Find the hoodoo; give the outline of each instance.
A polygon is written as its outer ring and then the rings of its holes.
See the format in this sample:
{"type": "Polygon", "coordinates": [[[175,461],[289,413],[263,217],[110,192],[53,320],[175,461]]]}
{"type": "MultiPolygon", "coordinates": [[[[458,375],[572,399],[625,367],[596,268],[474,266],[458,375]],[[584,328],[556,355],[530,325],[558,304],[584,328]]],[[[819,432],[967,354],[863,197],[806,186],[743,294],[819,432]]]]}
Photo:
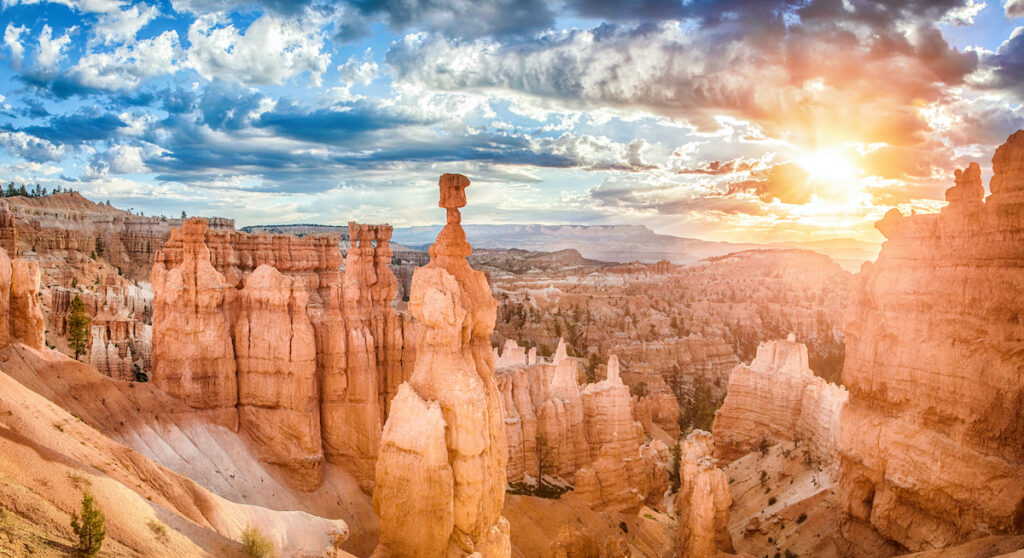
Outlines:
{"type": "Polygon", "coordinates": [[[493,356],[489,339],[495,325],[496,304],[484,273],[472,269],[465,258],[472,252],[460,223],[459,209],[466,204],[465,190],[470,180],[459,174],[447,174],[440,176],[440,207],[447,209],[447,224],[429,250],[430,262],[414,272],[408,309],[417,323],[417,355],[411,378],[399,387],[385,425],[377,462],[373,506],[381,521],[379,542],[374,557],[450,557],[475,555],[484,558],[508,557],[511,553],[508,522],[501,516],[506,482],[507,453],[500,395],[495,381],[493,356]]]}
{"type": "Polygon", "coordinates": [[[994,153],[990,196],[984,201],[980,170],[976,163],[956,173],[956,185],[947,192],[948,205],[940,213],[906,217],[893,209],[875,226],[888,238],[875,264],[866,264],[854,280],[845,321],[846,355],[843,377],[850,399],[841,414],[840,465],[840,498],[850,520],[845,524],[847,539],[858,540],[857,530],[869,524],[886,538],[914,551],[945,547],[985,535],[1024,532],[1024,382],[1022,378],[1024,255],[1024,131],[1018,131],[994,153]]]}

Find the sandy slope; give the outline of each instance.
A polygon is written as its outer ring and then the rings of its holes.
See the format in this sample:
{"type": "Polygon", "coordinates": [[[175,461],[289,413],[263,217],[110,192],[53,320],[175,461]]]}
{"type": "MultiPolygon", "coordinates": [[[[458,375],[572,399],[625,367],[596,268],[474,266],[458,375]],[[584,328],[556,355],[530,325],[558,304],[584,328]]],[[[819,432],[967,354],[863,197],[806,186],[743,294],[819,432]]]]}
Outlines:
{"type": "MultiPolygon", "coordinates": [[[[78,506],[82,488],[89,488],[108,517],[108,549],[115,555],[176,556],[230,556],[241,547],[234,540],[247,525],[256,525],[288,556],[319,556],[349,529],[344,522],[320,518],[301,511],[276,511],[259,506],[235,503],[213,493],[197,483],[110,438],[86,423],[110,427],[120,436],[139,431],[139,416],[144,406],[152,404],[156,429],[167,434],[179,432],[185,440],[190,432],[202,441],[229,441],[234,434],[227,431],[202,438],[204,430],[197,426],[175,430],[169,417],[185,418],[187,412],[162,399],[159,391],[113,381],[80,364],[51,351],[39,352],[16,344],[0,353],[0,370],[16,370],[30,386],[74,409],[80,420],[4,373],[0,373],[0,450],[0,486],[8,523],[25,528],[24,536],[5,541],[0,531],[0,548],[12,549],[30,539],[41,548],[56,548],[70,542],[69,514],[78,506]],[[138,390],[139,396],[129,398],[121,390],[138,390]],[[165,416],[161,423],[153,409],[163,409],[165,416]],[[148,523],[165,525],[161,536],[159,527],[151,528],[148,523]]],[[[204,453],[197,445],[175,440],[166,447],[192,447],[191,456],[204,453]]],[[[242,491],[247,479],[236,476],[229,485],[242,491]]],[[[245,474],[254,466],[239,458],[238,473],[245,474]]],[[[146,434],[136,436],[155,444],[158,436],[146,434]]],[[[203,463],[215,463],[216,455],[203,463]]],[[[290,491],[277,494],[283,500],[290,491]]]]}

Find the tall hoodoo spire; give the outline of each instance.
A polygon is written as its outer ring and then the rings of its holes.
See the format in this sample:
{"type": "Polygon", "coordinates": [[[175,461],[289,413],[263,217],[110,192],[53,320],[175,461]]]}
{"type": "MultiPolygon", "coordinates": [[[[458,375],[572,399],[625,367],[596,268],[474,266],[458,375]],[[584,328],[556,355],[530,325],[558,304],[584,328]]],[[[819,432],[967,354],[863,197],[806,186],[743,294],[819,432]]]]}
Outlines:
{"type": "Polygon", "coordinates": [[[460,208],[466,205],[465,189],[471,183],[464,175],[446,174],[440,177],[440,207],[447,209],[447,224],[429,250],[430,262],[414,272],[408,309],[418,323],[417,356],[411,379],[399,388],[384,429],[376,472],[373,508],[381,519],[380,543],[374,557],[448,557],[478,555],[484,558],[507,558],[511,553],[508,522],[500,515],[504,498],[507,453],[500,395],[495,383],[493,357],[489,339],[494,328],[497,305],[483,272],[471,269],[465,257],[472,253],[461,224],[460,208]]]}

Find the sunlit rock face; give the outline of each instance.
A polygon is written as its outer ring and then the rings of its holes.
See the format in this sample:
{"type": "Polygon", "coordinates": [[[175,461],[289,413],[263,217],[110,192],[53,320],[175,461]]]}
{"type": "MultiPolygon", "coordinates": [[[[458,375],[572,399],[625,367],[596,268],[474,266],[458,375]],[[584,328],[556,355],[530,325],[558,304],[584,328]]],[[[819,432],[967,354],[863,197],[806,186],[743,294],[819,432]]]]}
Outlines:
{"type": "Polygon", "coordinates": [[[500,393],[495,382],[493,358],[489,339],[494,328],[496,304],[484,274],[471,268],[466,260],[471,251],[460,223],[459,208],[466,204],[464,189],[470,184],[463,175],[442,175],[440,206],[447,209],[447,224],[430,249],[430,263],[414,272],[408,310],[418,323],[417,356],[411,378],[399,387],[384,428],[376,470],[373,505],[381,522],[379,542],[374,557],[510,557],[509,524],[501,515],[506,482],[507,451],[500,393]]]}
{"type": "Polygon", "coordinates": [[[590,449],[587,441],[582,400],[577,382],[578,360],[566,357],[564,341],[560,343],[553,360],[525,365],[528,352],[512,343],[502,353],[502,361],[517,363],[496,368],[496,382],[501,393],[509,455],[507,474],[508,482],[515,483],[549,477],[570,483],[576,470],[590,462],[590,449]]]}
{"type": "Polygon", "coordinates": [[[586,385],[581,394],[583,404],[585,429],[589,452],[590,463],[579,469],[574,476],[574,491],[594,509],[634,512],[649,498],[656,500],[667,481],[667,473],[662,467],[668,460],[668,446],[657,440],[644,444],[643,426],[634,420],[629,388],[622,381],[617,357],[613,355],[608,362],[606,380],[586,385]]]}
{"type": "Polygon", "coordinates": [[[729,480],[725,473],[717,467],[717,461],[713,458],[715,443],[710,433],[696,429],[681,442],[679,470],[680,486],[675,505],[679,516],[679,543],[682,556],[716,556],[720,552],[733,553],[733,544],[728,530],[729,512],[732,501],[729,491],[729,480]]]}
{"type": "Polygon", "coordinates": [[[848,397],[846,390],[815,375],[808,366],[807,347],[791,336],[786,340],[770,341],[759,345],[755,359],[748,365],[739,365],[731,372],[726,399],[716,414],[713,428],[717,456],[727,463],[752,451],[764,441],[771,445],[784,441],[798,441],[804,443],[815,459],[829,464],[835,462],[840,430],[840,412],[848,397]]]}
{"type": "Polygon", "coordinates": [[[343,272],[337,237],[295,237],[209,229],[205,219],[190,219],[180,228],[174,229],[156,260],[151,279],[153,287],[152,381],[164,390],[231,428],[241,427],[254,441],[255,449],[265,461],[282,465],[299,487],[312,490],[320,484],[323,460],[344,464],[368,489],[372,482],[381,431],[388,404],[413,362],[407,320],[391,306],[397,286],[388,266],[390,226],[350,224],[351,249],[343,272]]]}
{"type": "Polygon", "coordinates": [[[957,173],[957,182],[947,195],[951,204],[937,214],[904,217],[893,209],[875,226],[888,238],[875,264],[866,264],[853,281],[845,326],[847,345],[843,380],[851,395],[842,413],[840,499],[850,518],[848,532],[868,523],[884,536],[912,550],[943,547],[988,534],[1024,532],[1024,384],[1021,365],[1024,342],[1024,168],[1024,131],[1015,133],[993,156],[992,195],[982,203],[978,166],[957,173]]]}
{"type": "Polygon", "coordinates": [[[0,318],[0,346],[5,346],[14,340],[38,350],[44,346],[44,323],[42,309],[38,294],[40,273],[37,263],[18,258],[10,259],[5,250],[0,249],[0,318]]]}
{"type": "Polygon", "coordinates": [[[644,431],[637,419],[638,398],[630,396],[629,388],[622,381],[617,358],[613,357],[606,368],[608,376],[606,380],[580,386],[577,382],[581,365],[578,359],[567,357],[565,340],[560,340],[553,357],[524,365],[529,356],[525,349],[507,343],[502,355],[504,361],[510,363],[496,371],[497,385],[502,395],[508,450],[507,482],[532,484],[541,481],[570,486],[596,510],[635,511],[644,502],[660,506],[669,481],[667,467],[671,458],[668,445],[657,440],[644,443],[644,431]]]}

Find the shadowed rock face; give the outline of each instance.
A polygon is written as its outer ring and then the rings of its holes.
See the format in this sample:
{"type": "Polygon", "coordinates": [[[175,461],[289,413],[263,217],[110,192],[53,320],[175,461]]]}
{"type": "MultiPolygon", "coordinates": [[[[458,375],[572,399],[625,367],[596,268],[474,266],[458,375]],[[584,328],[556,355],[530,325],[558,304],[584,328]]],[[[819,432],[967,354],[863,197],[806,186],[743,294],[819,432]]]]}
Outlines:
{"type": "Polygon", "coordinates": [[[350,224],[351,246],[343,273],[336,237],[294,237],[209,230],[204,219],[191,219],[171,234],[153,269],[154,311],[152,362],[154,383],[192,407],[207,411],[214,420],[233,428],[241,427],[254,441],[257,452],[266,461],[283,465],[300,488],[313,489],[320,485],[323,459],[346,465],[368,488],[371,481],[387,404],[412,366],[412,349],[403,316],[391,307],[397,284],[388,267],[390,226],[350,224]]]}
{"type": "Polygon", "coordinates": [[[990,197],[983,203],[978,201],[979,171],[974,165],[958,175],[949,205],[938,214],[905,217],[893,209],[875,226],[888,238],[876,263],[866,265],[854,279],[844,327],[847,341],[843,380],[851,396],[842,413],[840,496],[852,530],[869,523],[884,536],[912,550],[946,547],[981,535],[1024,532],[1024,359],[1024,188],[1024,132],[1017,132],[995,152],[990,197]]]}
{"type": "Polygon", "coordinates": [[[465,258],[471,251],[461,226],[458,208],[466,205],[464,189],[470,182],[461,175],[441,176],[441,206],[447,210],[447,224],[430,249],[431,263],[415,271],[408,308],[418,324],[417,357],[411,378],[399,387],[384,428],[377,464],[373,503],[381,522],[380,541],[374,557],[450,557],[476,555],[485,558],[509,557],[511,553],[508,522],[500,515],[504,500],[507,454],[500,394],[495,382],[493,359],[489,339],[494,328],[496,304],[484,274],[470,268],[465,258]]]}

